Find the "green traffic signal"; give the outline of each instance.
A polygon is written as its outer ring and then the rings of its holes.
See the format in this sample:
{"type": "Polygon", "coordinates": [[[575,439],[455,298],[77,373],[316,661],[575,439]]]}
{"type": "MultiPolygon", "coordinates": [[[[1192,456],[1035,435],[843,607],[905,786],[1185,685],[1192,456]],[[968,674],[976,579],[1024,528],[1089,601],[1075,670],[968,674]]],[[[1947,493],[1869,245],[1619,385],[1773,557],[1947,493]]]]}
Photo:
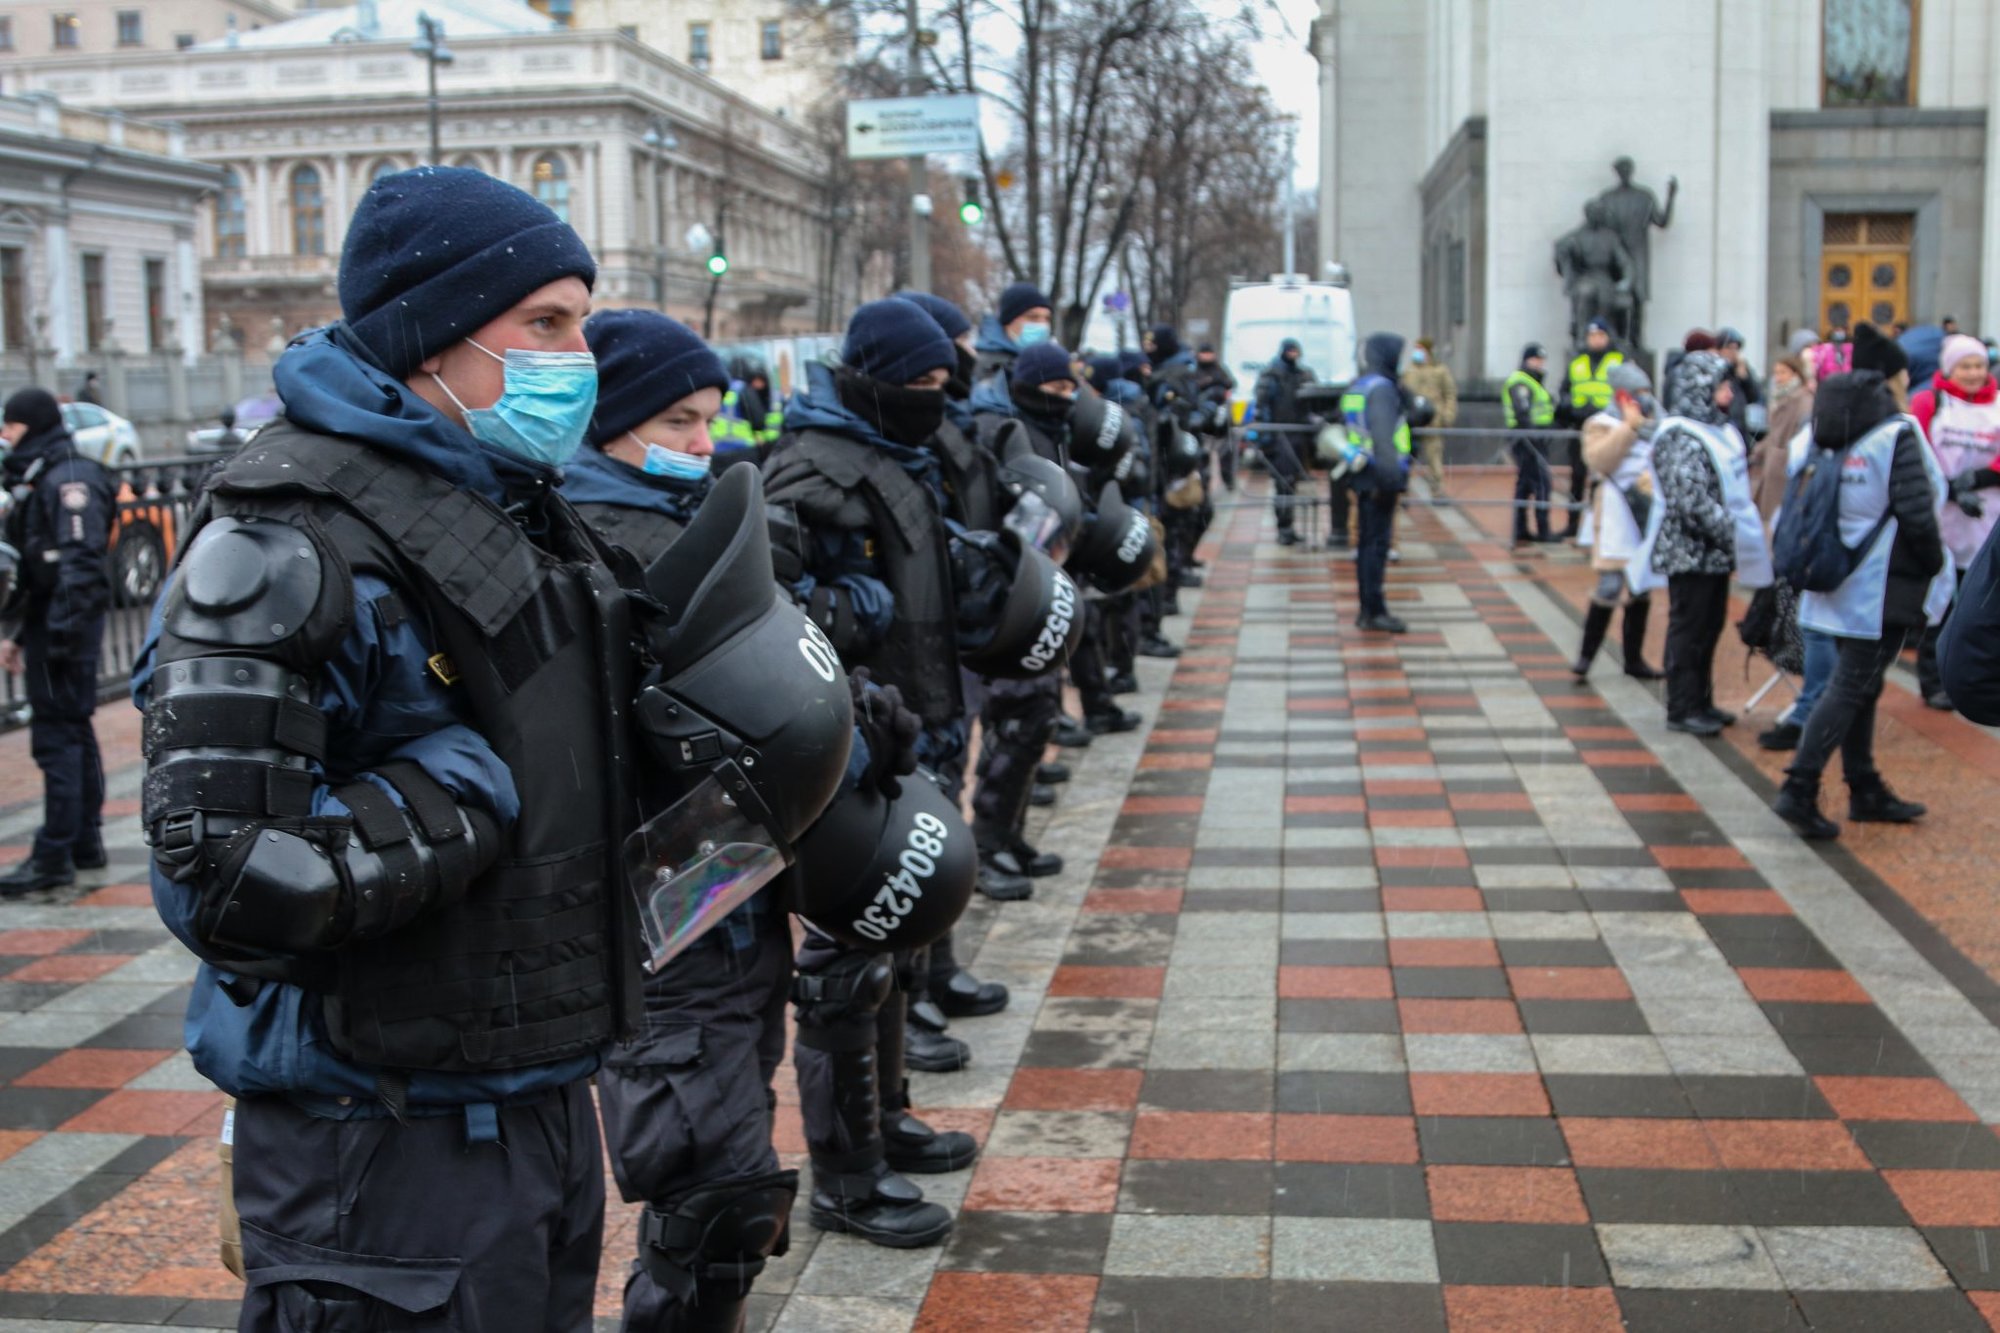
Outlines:
{"type": "Polygon", "coordinates": [[[976,226],[983,222],[984,212],[983,206],[975,200],[966,200],[959,209],[959,215],[963,223],[968,226],[976,226]]]}
{"type": "Polygon", "coordinates": [[[710,255],[706,262],[707,271],[716,278],[725,274],[729,267],[729,261],[726,256],[720,253],[710,255]]]}

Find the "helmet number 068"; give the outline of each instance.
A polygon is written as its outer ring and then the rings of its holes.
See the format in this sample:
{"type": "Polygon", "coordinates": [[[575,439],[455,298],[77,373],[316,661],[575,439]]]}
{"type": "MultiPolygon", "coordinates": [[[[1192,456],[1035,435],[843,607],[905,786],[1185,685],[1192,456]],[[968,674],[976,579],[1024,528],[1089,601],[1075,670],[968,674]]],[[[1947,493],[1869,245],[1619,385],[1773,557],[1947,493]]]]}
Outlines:
{"type": "Polygon", "coordinates": [[[920,811],[913,818],[913,827],[898,857],[899,868],[888,876],[870,904],[852,925],[856,933],[877,942],[888,940],[889,934],[901,926],[905,917],[923,896],[923,886],[937,870],[937,860],[951,834],[945,821],[927,812],[920,811]]]}
{"type": "Polygon", "coordinates": [[[830,642],[817,624],[808,620],[804,622],[805,634],[798,642],[799,650],[806,661],[819,676],[829,684],[834,682],[839,672],[838,657],[830,642]]]}

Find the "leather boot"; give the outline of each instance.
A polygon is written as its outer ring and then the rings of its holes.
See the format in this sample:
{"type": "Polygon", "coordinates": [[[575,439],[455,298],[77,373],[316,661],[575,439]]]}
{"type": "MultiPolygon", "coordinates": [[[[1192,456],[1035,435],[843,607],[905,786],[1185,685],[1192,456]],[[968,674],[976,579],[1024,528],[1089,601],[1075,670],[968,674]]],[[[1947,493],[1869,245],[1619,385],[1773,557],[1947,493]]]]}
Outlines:
{"type": "Polygon", "coordinates": [[[933,944],[930,949],[928,993],[941,1011],[949,1017],[968,1017],[988,1015],[1005,1009],[1010,999],[1007,987],[999,983],[981,981],[957,963],[952,935],[948,933],[933,944]]]}
{"type": "Polygon", "coordinates": [[[864,1171],[823,1175],[816,1166],[814,1173],[815,1187],[809,1203],[809,1220],[819,1230],[849,1233],[876,1245],[892,1248],[921,1248],[941,1243],[951,1232],[954,1218],[946,1207],[925,1201],[922,1190],[890,1168],[886,1162],[879,1162],[864,1171]]]}
{"type": "Polygon", "coordinates": [[[1059,761],[1048,761],[1037,766],[1035,782],[1046,785],[1057,785],[1071,781],[1073,772],[1066,763],[1059,761]]]}
{"type": "Polygon", "coordinates": [[[1100,710],[1087,710],[1084,724],[1092,734],[1111,734],[1127,732],[1138,728],[1143,723],[1143,716],[1137,712],[1119,708],[1114,705],[1108,705],[1100,710]]]}
{"type": "Polygon", "coordinates": [[[0,877],[0,898],[16,898],[32,893],[70,885],[75,881],[75,871],[68,861],[41,861],[31,857],[21,862],[5,875],[0,877]]]}
{"type": "Polygon", "coordinates": [[[1128,672],[1118,672],[1107,678],[1106,687],[1109,693],[1114,695],[1136,693],[1139,689],[1139,684],[1133,674],[1128,672]]]}
{"type": "Polygon", "coordinates": [[[1031,880],[1016,869],[1010,869],[995,861],[996,853],[981,850],[976,879],[976,891],[995,901],[1018,901],[1030,898],[1034,892],[1031,880]]]}
{"type": "Polygon", "coordinates": [[[1053,742],[1061,748],[1087,748],[1093,741],[1096,733],[1090,730],[1081,722],[1066,715],[1059,720],[1053,735],[1053,742]]]}
{"type": "Polygon", "coordinates": [[[1580,680],[1586,677],[1607,634],[1614,610],[1611,606],[1592,601],[1587,608],[1579,654],[1571,669],[1573,676],[1580,680]]]}
{"type": "Polygon", "coordinates": [[[72,849],[71,859],[75,870],[96,870],[105,868],[108,864],[108,855],[102,839],[101,830],[95,830],[77,843],[72,849]]]}
{"type": "Polygon", "coordinates": [[[970,1049],[965,1043],[944,1033],[945,1017],[926,994],[915,1007],[922,1011],[914,1023],[903,996],[893,994],[877,1015],[878,1050],[883,1104],[889,1102],[891,1088],[899,1085],[907,1068],[938,1073],[954,1072],[970,1064],[970,1049]]]}
{"type": "Polygon", "coordinates": [[[1820,813],[1818,802],[1820,782],[1817,776],[1789,773],[1773,803],[1773,810],[1807,840],[1827,840],[1839,837],[1839,826],[1820,813]]]}
{"type": "Polygon", "coordinates": [[[1035,783],[1030,787],[1027,804],[1037,808],[1053,807],[1057,802],[1058,796],[1056,788],[1047,784],[1035,783]]]}
{"type": "Polygon", "coordinates": [[[1059,854],[1042,852],[1016,833],[1006,850],[1006,854],[1011,857],[1022,873],[1032,878],[1050,877],[1061,873],[1064,866],[1063,858],[1059,854]]]}
{"type": "Polygon", "coordinates": [[[884,1037],[880,1075],[881,1132],[886,1163],[895,1170],[919,1174],[936,1174],[968,1167],[977,1154],[976,1142],[968,1133],[935,1131],[911,1114],[907,1079],[898,1055],[903,1048],[899,1023],[893,1019],[880,1025],[884,1037]]]}
{"type": "Polygon", "coordinates": [[[1927,807],[1921,803],[1902,800],[1891,792],[1878,774],[1859,781],[1849,780],[1849,819],[1854,822],[1866,822],[1904,824],[1912,823],[1927,813],[1927,807]]]}
{"type": "Polygon", "coordinates": [[[1650,595],[1629,599],[1624,608],[1621,628],[1625,675],[1640,680],[1664,680],[1664,672],[1648,664],[1643,655],[1651,602],[1650,595]]]}

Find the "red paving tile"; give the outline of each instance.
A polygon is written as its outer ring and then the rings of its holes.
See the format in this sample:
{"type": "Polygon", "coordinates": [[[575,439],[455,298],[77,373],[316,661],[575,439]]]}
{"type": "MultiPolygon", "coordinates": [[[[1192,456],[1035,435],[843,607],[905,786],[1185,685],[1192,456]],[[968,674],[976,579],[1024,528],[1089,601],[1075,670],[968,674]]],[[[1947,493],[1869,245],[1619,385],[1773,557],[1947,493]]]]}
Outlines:
{"type": "Polygon", "coordinates": [[[0,1130],[0,1162],[12,1156],[42,1136],[42,1131],[28,1130],[0,1130]]]}
{"type": "Polygon", "coordinates": [[[1616,967],[1530,967],[1507,968],[1510,985],[1517,999],[1619,1000],[1632,998],[1622,972],[1616,967]]]}
{"type": "Polygon", "coordinates": [[[963,1207],[976,1210],[1039,1212],[1112,1212],[1117,1201],[1122,1163],[1119,1159],[1095,1159],[991,1156],[979,1160],[963,1207]]]}
{"type": "Polygon", "coordinates": [[[1167,847],[1110,845],[1104,848],[1099,857],[1099,869],[1184,871],[1191,865],[1192,847],[1167,847]]]}
{"type": "Polygon", "coordinates": [[[1528,812],[1534,809],[1532,800],[1526,793],[1495,792],[1491,793],[1449,793],[1449,802],[1452,810],[1472,812],[1528,812]]]}
{"type": "Polygon", "coordinates": [[[1698,800],[1690,795],[1678,793],[1613,793],[1612,798],[1615,806],[1621,811],[1628,813],[1699,813],[1703,810],[1698,800]]]}
{"type": "Polygon", "coordinates": [[[1328,1115],[1280,1113],[1276,1116],[1273,1156],[1279,1161],[1413,1164],[1419,1160],[1415,1123],[1412,1117],[1328,1115]]]}
{"type": "Polygon", "coordinates": [[[1394,991],[1390,969],[1375,967],[1316,966],[1280,966],[1278,976],[1278,993],[1281,998],[1317,999],[1393,999],[1394,991]]]}
{"type": "Polygon", "coordinates": [[[1575,1167],[1694,1170],[1716,1168],[1721,1164],[1714,1145],[1703,1131],[1703,1122],[1689,1119],[1566,1117],[1559,1121],[1575,1167]]]}
{"type": "Polygon", "coordinates": [[[1409,1077],[1412,1104],[1416,1116],[1549,1116],[1550,1104],[1539,1076],[1532,1074],[1477,1074],[1413,1073],[1409,1077]]]}
{"type": "Polygon", "coordinates": [[[1574,1173],[1568,1168],[1458,1165],[1430,1165],[1426,1170],[1433,1220],[1441,1222],[1550,1223],[1579,1224],[1590,1222],[1574,1173]]]}
{"type": "Polygon", "coordinates": [[[1403,1031],[1411,1033],[1519,1033],[1523,1031],[1519,1013],[1512,1001],[1505,1000],[1404,998],[1397,1001],[1403,1031]]]}
{"type": "Polygon", "coordinates": [[[1374,850],[1374,858],[1377,866],[1405,868],[1462,868],[1470,866],[1469,856],[1462,848],[1392,847],[1377,846],[1374,850]]]}
{"type": "Polygon", "coordinates": [[[1751,996],[1762,1002],[1798,1001],[1828,1003],[1872,1003],[1871,995],[1849,974],[1839,969],[1796,969],[1745,967],[1737,970],[1751,996]]]}
{"type": "Polygon", "coordinates": [[[1891,1170],[1881,1173],[1917,1226],[2000,1227],[2000,1170],[1891,1170]]]}
{"type": "Polygon", "coordinates": [[[1049,994],[1053,996],[1091,997],[1159,998],[1163,990],[1165,967],[1061,965],[1057,968],[1050,983],[1049,994]]]}
{"type": "Polygon", "coordinates": [[[1148,745],[1215,745],[1218,737],[1218,728],[1162,728],[1156,726],[1148,737],[1148,745]]]}
{"type": "Polygon", "coordinates": [[[1992,1291],[1969,1291],[1964,1293],[1992,1330],[2000,1330],[2000,1292],[1992,1291]]]}
{"type": "Polygon", "coordinates": [[[143,884],[121,884],[103,887],[78,899],[75,905],[81,907],[151,907],[153,903],[150,886],[143,884]]]}
{"type": "Polygon", "coordinates": [[[915,1333],[1085,1333],[1090,1327],[1099,1279],[1091,1276],[943,1271],[935,1274],[915,1325],[915,1333]]]}
{"type": "Polygon", "coordinates": [[[1954,1122],[1978,1120],[1976,1115],[1950,1087],[1935,1078],[1904,1078],[1869,1076],[1818,1076],[1814,1082],[1837,1114],[1847,1120],[1933,1121],[1954,1122]]]}
{"type": "Polygon", "coordinates": [[[1448,1286],[1443,1289],[1450,1333],[1621,1333],[1625,1326],[1614,1294],[1609,1288],[1559,1287],[1448,1286]]]}
{"type": "Polygon", "coordinates": [[[191,1133],[191,1126],[219,1113],[224,1101],[221,1093],[121,1090],[112,1092],[59,1127],[66,1132],[123,1133],[168,1136],[191,1133]]]}
{"type": "Polygon", "coordinates": [[[1199,815],[1205,807],[1205,796],[1151,796],[1133,795],[1127,797],[1121,807],[1120,814],[1137,816],[1152,815],[1199,815]]]}
{"type": "Polygon", "coordinates": [[[1365,797],[1328,795],[1324,796],[1286,796],[1285,801],[1285,814],[1314,814],[1363,813],[1367,808],[1365,797]]]}
{"type": "Polygon", "coordinates": [[[1772,890],[1683,889],[1680,896],[1689,910],[1700,915],[1792,915],[1790,907],[1779,894],[1772,890]]]}
{"type": "Polygon", "coordinates": [[[99,954],[58,954],[38,959],[7,974],[4,979],[10,982],[80,983],[94,980],[131,961],[133,955],[99,954]]]}
{"type": "Polygon", "coordinates": [[[1144,1070],[1100,1070],[1037,1068],[1019,1068],[1014,1073],[1004,1103],[1009,1110],[1060,1111],[1123,1111],[1137,1105],[1144,1076],[1144,1070]]]}
{"type": "Polygon", "coordinates": [[[1579,749],[1579,757],[1584,763],[1593,767],[1608,768],[1656,767],[1661,764],[1659,759],[1649,751],[1641,749],[1579,749]]]}
{"type": "Polygon", "coordinates": [[[1714,1119],[1703,1123],[1724,1168],[1739,1169],[1794,1170],[1870,1170],[1873,1166],[1842,1122],[1822,1120],[1777,1120],[1767,1121],[1714,1119]]]}
{"type": "Polygon", "coordinates": [[[1100,888],[1089,891],[1082,905],[1082,911],[1100,913],[1178,913],[1181,907],[1184,890],[1163,888],[1100,888]]]}
{"type": "Polygon", "coordinates": [[[1271,1157],[1273,1126],[1271,1115],[1241,1112],[1139,1112],[1133,1127],[1128,1154],[1133,1159],[1265,1160],[1271,1157]]]}
{"type": "Polygon", "coordinates": [[[1654,845],[1649,849],[1660,867],[1671,869],[1748,869],[1749,863],[1734,846],[1688,845],[1654,845]]]}
{"type": "Polygon", "coordinates": [[[1501,959],[1496,943],[1489,939],[1435,939],[1406,938],[1389,940],[1388,947],[1390,964],[1399,967],[1491,967],[1500,965],[1501,959]]]}
{"type": "Polygon", "coordinates": [[[88,940],[94,932],[87,929],[19,929],[0,931],[0,956],[53,955],[88,940]]]}
{"type": "Polygon", "coordinates": [[[118,1088],[169,1058],[173,1052],[162,1050],[135,1050],[82,1048],[66,1051],[15,1080],[14,1087],[118,1088]]]}
{"type": "Polygon", "coordinates": [[[1480,891],[1471,886],[1445,887],[1428,886],[1420,887],[1386,887],[1381,891],[1383,910],[1393,912],[1475,912],[1484,910],[1485,904],[1480,891]]]}
{"type": "Polygon", "coordinates": [[[1204,770],[1213,766],[1213,755],[1208,753],[1163,752],[1146,751],[1140,758],[1138,767],[1145,771],[1204,770]]]}

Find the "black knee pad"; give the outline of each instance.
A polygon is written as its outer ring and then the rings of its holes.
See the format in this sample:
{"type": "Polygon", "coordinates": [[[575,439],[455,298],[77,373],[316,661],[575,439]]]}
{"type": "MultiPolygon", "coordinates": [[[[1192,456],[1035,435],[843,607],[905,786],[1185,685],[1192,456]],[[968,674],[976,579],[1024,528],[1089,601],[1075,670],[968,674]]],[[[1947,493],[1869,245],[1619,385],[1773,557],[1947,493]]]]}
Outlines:
{"type": "Polygon", "coordinates": [[[796,1170],[780,1170],[698,1186],[671,1204],[648,1204],[639,1220],[639,1258],[649,1277],[684,1306],[698,1304],[704,1293],[715,1299],[741,1301],[770,1257],[784,1254],[788,1246],[788,1219],[799,1186],[796,1170]]]}

